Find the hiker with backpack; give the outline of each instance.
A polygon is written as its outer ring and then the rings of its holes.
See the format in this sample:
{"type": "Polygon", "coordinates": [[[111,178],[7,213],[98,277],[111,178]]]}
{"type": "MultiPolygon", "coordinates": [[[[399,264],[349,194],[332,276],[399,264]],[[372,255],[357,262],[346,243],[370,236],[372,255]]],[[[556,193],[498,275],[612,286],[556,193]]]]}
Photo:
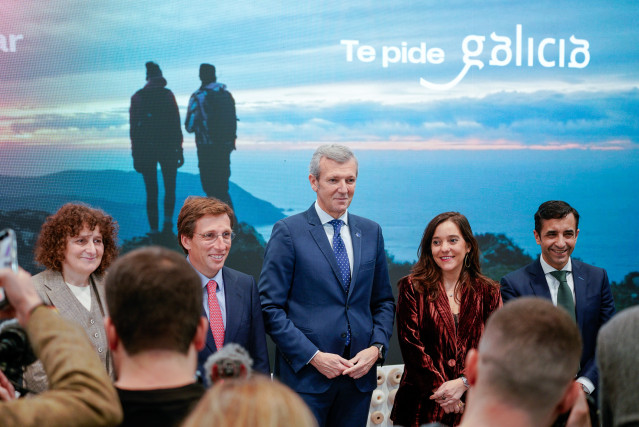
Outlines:
{"type": "Polygon", "coordinates": [[[175,201],[177,169],[183,165],[184,161],[182,145],[183,138],[178,107],[173,93],[165,87],[167,83],[158,64],[151,62],[146,62],[146,85],[132,96],[130,110],[130,134],[134,169],[143,175],[147,195],[146,202],[148,219],[152,236],[158,233],[159,216],[158,207],[158,191],[157,164],[160,164],[165,189],[164,204],[163,232],[171,232],[175,201]]]}
{"type": "Polygon", "coordinates": [[[226,90],[226,85],[216,82],[216,68],[210,64],[201,64],[199,74],[202,85],[191,97],[189,102],[185,124],[186,132],[195,133],[199,169],[202,187],[207,196],[217,198],[233,207],[229,192],[230,164],[230,156],[235,147],[237,120],[234,100],[230,92],[226,90]]]}

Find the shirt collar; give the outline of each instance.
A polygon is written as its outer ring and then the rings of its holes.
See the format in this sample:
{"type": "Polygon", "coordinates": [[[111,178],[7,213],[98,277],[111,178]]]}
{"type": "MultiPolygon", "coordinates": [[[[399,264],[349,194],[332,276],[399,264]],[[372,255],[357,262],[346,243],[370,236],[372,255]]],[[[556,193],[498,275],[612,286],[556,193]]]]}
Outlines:
{"type": "MultiPolygon", "coordinates": [[[[320,220],[323,225],[329,222],[334,219],[331,215],[325,212],[319,205],[317,201],[316,201],[314,206],[317,214],[320,220]]],[[[346,224],[344,225],[348,225],[348,212],[346,211],[343,215],[337,218],[341,220],[346,224]]]]}
{"type": "MultiPolygon", "coordinates": [[[[550,266],[544,259],[542,255],[540,255],[540,261],[542,268],[542,269],[546,275],[554,271],[558,271],[554,267],[550,266]]],[[[560,270],[566,271],[570,273],[572,272],[571,257],[570,257],[568,261],[564,267],[560,270]]]]}
{"type": "MultiPolygon", "coordinates": [[[[197,270],[198,269],[193,268],[194,270],[200,278],[202,285],[202,287],[206,287],[209,281],[211,280],[215,280],[218,284],[218,288],[223,290],[224,286],[222,270],[224,269],[220,269],[216,275],[214,277],[210,278],[207,277],[197,270]]],[[[190,264],[190,260],[188,256],[186,258],[190,264]]]]}

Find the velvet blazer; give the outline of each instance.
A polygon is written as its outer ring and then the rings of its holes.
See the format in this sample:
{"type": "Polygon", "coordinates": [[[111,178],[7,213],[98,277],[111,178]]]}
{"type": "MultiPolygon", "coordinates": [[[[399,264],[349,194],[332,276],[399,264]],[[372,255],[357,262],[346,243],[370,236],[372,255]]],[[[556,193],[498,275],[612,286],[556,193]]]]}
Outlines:
{"type": "Polygon", "coordinates": [[[456,329],[453,315],[446,294],[442,291],[434,301],[429,301],[426,293],[420,293],[415,290],[411,276],[407,276],[398,281],[397,326],[399,343],[405,366],[403,374],[390,417],[395,425],[416,426],[436,421],[442,422],[451,427],[460,423],[461,415],[452,413],[447,415],[442,408],[429,397],[445,382],[459,378],[464,371],[465,358],[469,349],[477,347],[487,319],[491,313],[502,305],[501,296],[496,282],[493,286],[476,281],[474,285],[474,291],[462,293],[460,305],[459,324],[456,329]]]}

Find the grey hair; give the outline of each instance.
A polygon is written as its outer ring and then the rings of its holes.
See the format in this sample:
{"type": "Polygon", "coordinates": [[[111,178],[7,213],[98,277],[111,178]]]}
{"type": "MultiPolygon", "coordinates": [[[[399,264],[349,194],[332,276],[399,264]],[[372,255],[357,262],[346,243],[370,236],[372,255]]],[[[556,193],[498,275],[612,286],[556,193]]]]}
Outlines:
{"type": "Polygon", "coordinates": [[[309,173],[319,180],[320,168],[320,161],[322,157],[327,158],[341,164],[353,159],[354,159],[357,165],[357,159],[352,151],[346,146],[335,144],[326,144],[317,148],[312,157],[309,167],[309,173]]]}

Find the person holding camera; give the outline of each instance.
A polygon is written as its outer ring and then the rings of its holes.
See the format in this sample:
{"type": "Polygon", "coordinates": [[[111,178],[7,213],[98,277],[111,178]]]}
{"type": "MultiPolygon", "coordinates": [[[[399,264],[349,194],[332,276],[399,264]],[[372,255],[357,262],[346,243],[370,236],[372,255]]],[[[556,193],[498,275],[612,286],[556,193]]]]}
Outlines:
{"type": "Polygon", "coordinates": [[[22,270],[16,274],[11,269],[3,268],[0,272],[0,284],[4,289],[11,306],[0,310],[0,318],[6,319],[15,316],[20,324],[25,328],[34,351],[48,372],[50,391],[29,399],[16,399],[14,387],[0,371],[0,419],[3,426],[29,426],[52,425],[78,426],[82,425],[101,426],[111,426],[118,425],[122,418],[122,411],[114,388],[100,361],[83,331],[60,316],[56,311],[46,307],[33,286],[30,275],[22,270]]]}

